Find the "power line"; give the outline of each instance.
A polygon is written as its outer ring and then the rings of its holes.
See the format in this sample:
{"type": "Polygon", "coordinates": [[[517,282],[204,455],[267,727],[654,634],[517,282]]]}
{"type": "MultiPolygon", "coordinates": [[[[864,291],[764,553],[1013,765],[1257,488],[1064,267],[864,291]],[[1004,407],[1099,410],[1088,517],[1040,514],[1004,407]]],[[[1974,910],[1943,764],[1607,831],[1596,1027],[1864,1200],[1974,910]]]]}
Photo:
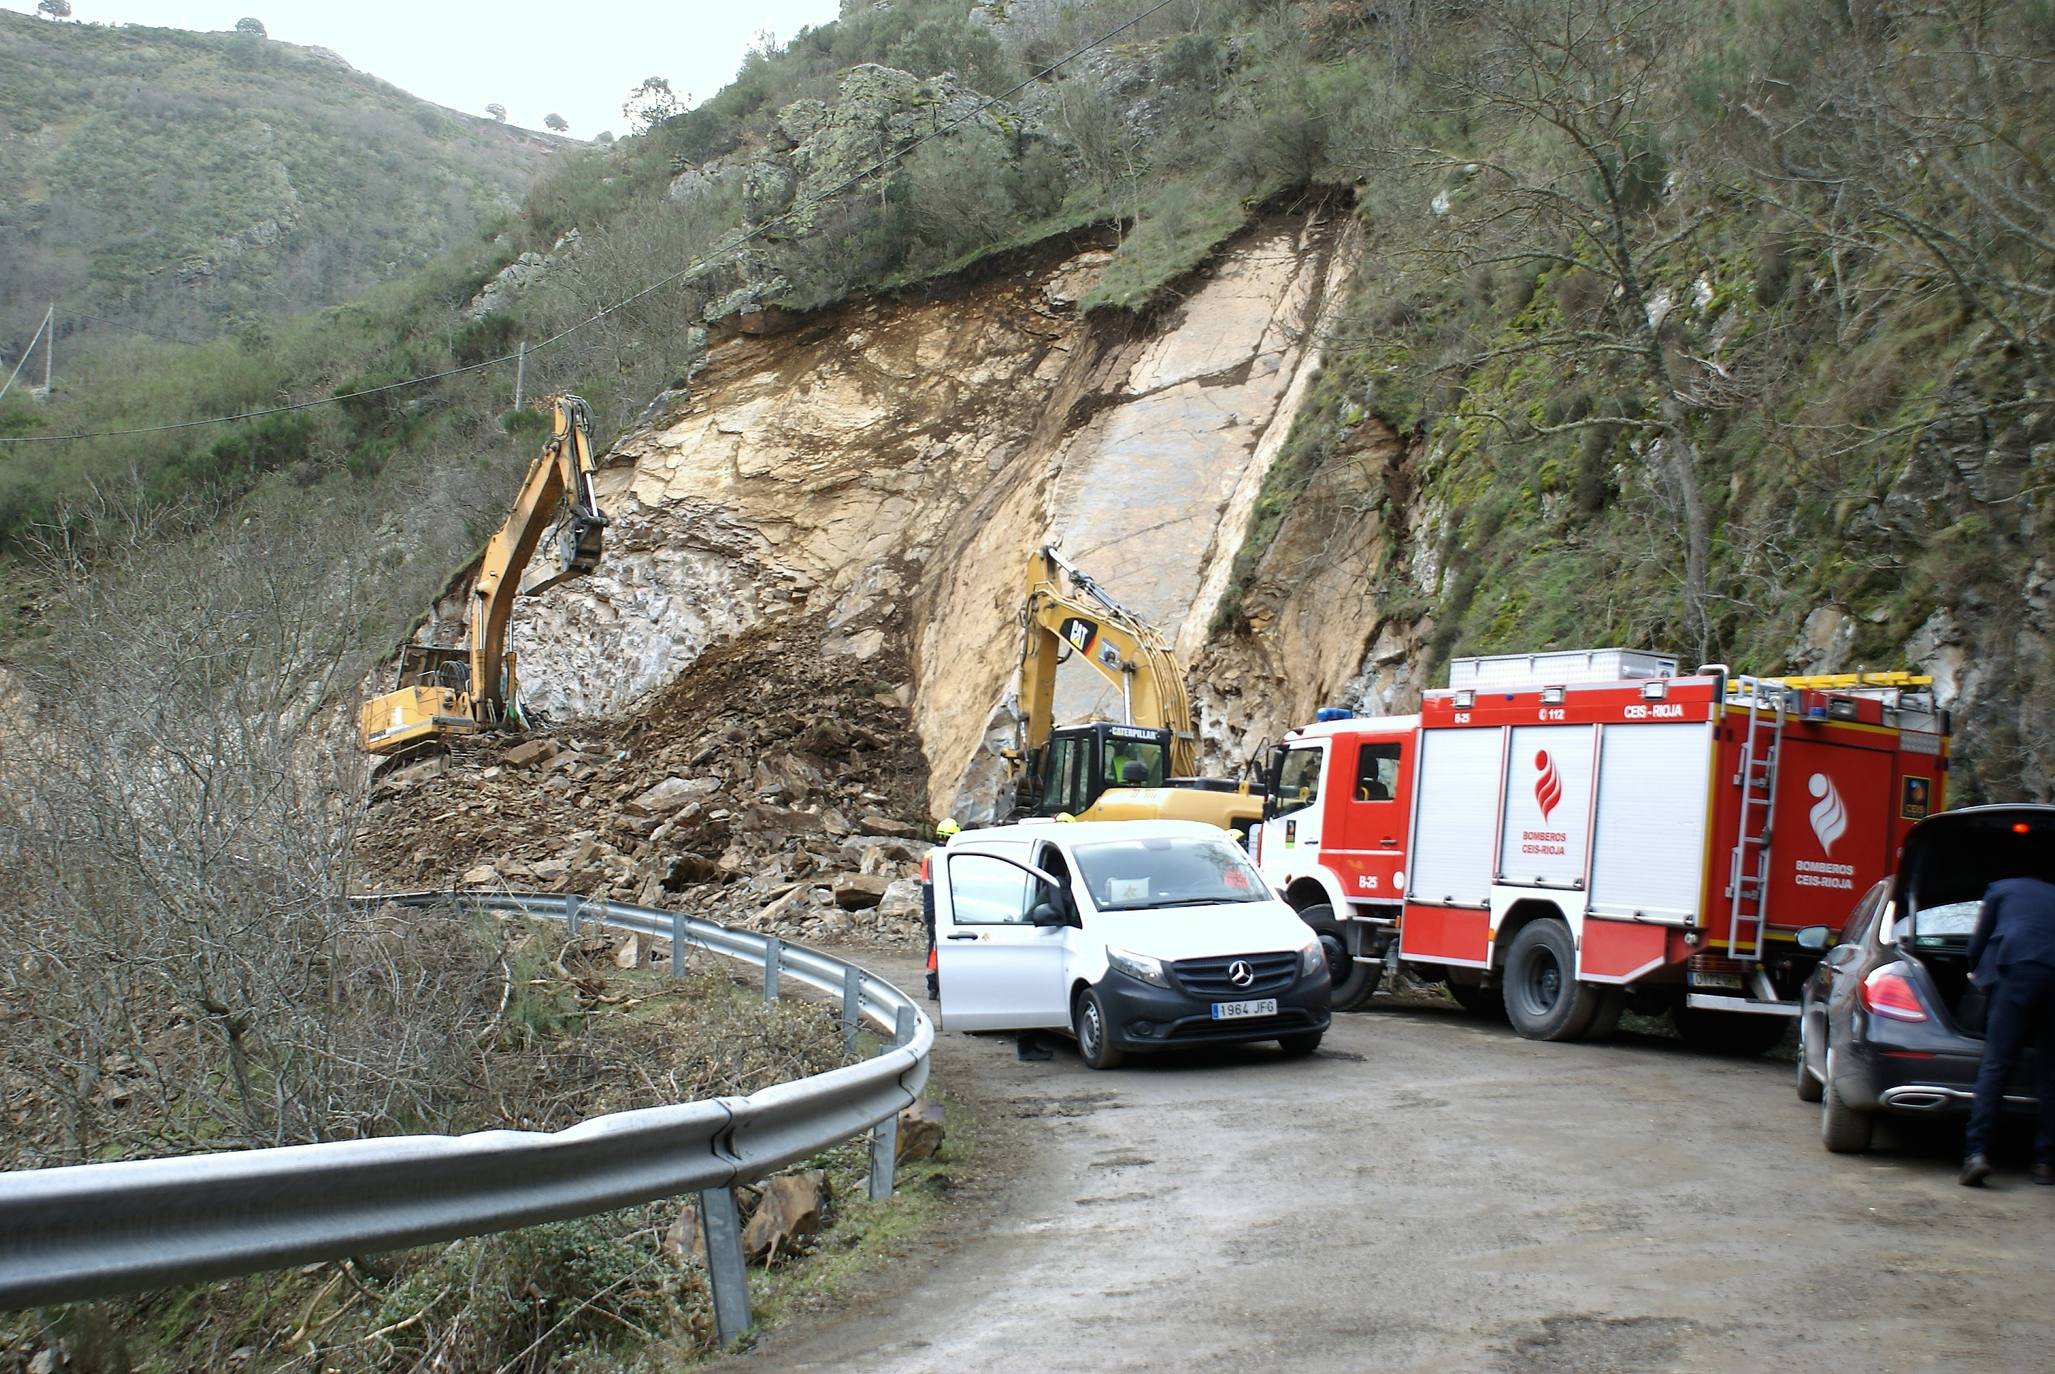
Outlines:
{"type": "MultiPolygon", "coordinates": [[[[1162,0],[1111,30],[1055,60],[1007,90],[986,99],[966,113],[923,134],[826,191],[767,220],[674,273],[526,348],[529,355],[548,347],[655,292],[725,260],[779,224],[828,201],[882,171],[932,139],[951,132],[1089,52],[1107,44],[1177,1],[1162,0]]],[[[61,434],[0,437],[0,444],[46,443],[155,434],[233,423],[325,406],[437,381],[518,360],[518,352],[443,371],[323,398],[253,410],[233,415],[122,429],[61,434]]]]}

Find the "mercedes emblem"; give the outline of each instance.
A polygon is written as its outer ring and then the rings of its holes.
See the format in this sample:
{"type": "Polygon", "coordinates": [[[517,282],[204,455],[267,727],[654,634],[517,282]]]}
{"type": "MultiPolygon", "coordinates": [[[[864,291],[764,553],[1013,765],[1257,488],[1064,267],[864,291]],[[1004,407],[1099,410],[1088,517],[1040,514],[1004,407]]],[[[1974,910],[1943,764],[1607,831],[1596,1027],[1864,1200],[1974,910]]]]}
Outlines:
{"type": "Polygon", "coordinates": [[[1255,981],[1255,975],[1249,963],[1245,960],[1236,960],[1230,964],[1227,973],[1229,981],[1238,988],[1246,988],[1255,981]]]}

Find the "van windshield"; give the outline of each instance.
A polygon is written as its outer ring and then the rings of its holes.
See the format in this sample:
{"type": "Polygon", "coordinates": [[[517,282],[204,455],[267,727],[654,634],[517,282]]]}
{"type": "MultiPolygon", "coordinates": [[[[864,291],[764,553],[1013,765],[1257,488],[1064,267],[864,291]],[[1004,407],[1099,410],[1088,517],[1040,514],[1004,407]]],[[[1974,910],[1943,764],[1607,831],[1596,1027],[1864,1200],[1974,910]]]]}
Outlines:
{"type": "Polygon", "coordinates": [[[1080,874],[1097,908],[1103,912],[1266,901],[1271,895],[1265,883],[1236,848],[1224,839],[1154,838],[1080,845],[1073,851],[1080,874]]]}

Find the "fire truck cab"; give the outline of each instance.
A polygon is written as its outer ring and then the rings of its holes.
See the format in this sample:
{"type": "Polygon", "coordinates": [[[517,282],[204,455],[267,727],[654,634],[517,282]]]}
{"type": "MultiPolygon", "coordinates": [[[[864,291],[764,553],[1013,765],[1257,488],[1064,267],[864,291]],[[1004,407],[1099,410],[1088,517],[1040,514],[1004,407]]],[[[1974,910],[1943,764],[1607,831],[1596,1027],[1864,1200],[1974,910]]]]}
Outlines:
{"type": "Polygon", "coordinates": [[[1620,649],[1456,659],[1449,688],[1427,693],[1418,716],[1358,719],[1339,711],[1289,734],[1272,755],[1255,849],[1259,867],[1315,931],[1327,954],[1337,1008],[1361,1007],[1395,964],[1448,987],[1467,1008],[1504,1014],[1529,1038],[1563,1040],[1609,1035],[1623,1009],[1670,1016],[1688,1041],[1735,1050],[1765,1049],[1779,1037],[1820,952],[1799,946],[1799,929],[1840,925],[1859,895],[1886,873],[1909,826],[1943,804],[1949,721],[1933,707],[1927,680],[1902,673],[1753,679],[1714,664],[1680,676],[1675,658],[1620,649]]]}

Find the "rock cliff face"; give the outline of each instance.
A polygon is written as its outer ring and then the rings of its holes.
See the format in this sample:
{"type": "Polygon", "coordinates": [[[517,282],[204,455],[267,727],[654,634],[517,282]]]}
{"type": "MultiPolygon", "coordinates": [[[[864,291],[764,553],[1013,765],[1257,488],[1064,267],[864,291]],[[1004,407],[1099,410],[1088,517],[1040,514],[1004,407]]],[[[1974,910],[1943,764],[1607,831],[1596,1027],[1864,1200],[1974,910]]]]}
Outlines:
{"type": "MultiPolygon", "coordinates": [[[[558,716],[618,715],[679,675],[713,643],[805,632],[804,650],[834,664],[853,687],[896,692],[920,737],[931,811],[984,815],[992,807],[1018,654],[1021,578],[1030,550],[1052,539],[1193,656],[1201,649],[1260,486],[1319,358],[1319,321],[1356,261],[1353,235],[1326,217],[1277,215],[1261,223],[1190,285],[1181,304],[1143,323],[1085,321],[1073,307],[1106,258],[1101,248],[1060,253],[1002,278],[917,299],[870,302],[808,318],[794,333],[718,341],[690,397],[616,445],[599,487],[612,521],[606,558],[594,574],[523,603],[513,629],[531,702],[558,716]]],[[[1066,680],[1060,709],[1070,717],[1116,713],[1118,705],[1066,680]]],[[[1321,641],[1322,662],[1356,655],[1321,641]]]]}

